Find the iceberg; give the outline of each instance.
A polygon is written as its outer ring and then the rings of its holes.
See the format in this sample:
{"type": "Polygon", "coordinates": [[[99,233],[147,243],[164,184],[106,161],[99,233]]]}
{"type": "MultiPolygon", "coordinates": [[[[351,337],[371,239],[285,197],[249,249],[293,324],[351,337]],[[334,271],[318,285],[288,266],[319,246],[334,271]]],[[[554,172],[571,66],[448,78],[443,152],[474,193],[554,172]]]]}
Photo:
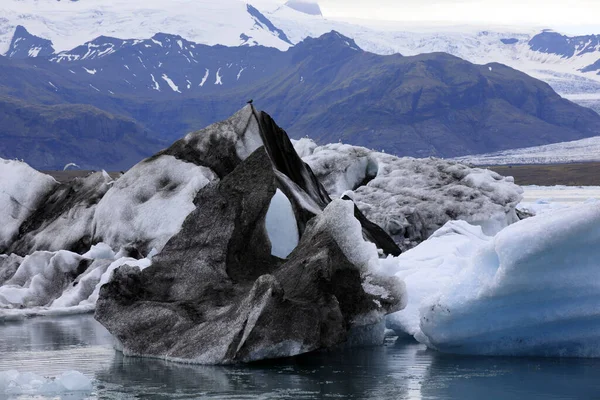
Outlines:
{"type": "Polygon", "coordinates": [[[55,252],[37,251],[23,258],[15,255],[0,255],[0,321],[21,318],[34,315],[53,315],[89,312],[94,310],[101,286],[108,282],[114,270],[122,265],[127,264],[143,269],[151,265],[151,258],[136,259],[128,256],[123,252],[116,254],[105,243],[99,243],[83,255],[63,250],[55,252]]]}
{"type": "Polygon", "coordinates": [[[33,211],[44,204],[45,198],[58,184],[53,178],[37,171],[32,168],[24,162],[18,161],[0,159],[0,174],[1,180],[0,201],[0,212],[2,217],[0,221],[0,252],[5,252],[19,232],[20,225],[30,216],[33,211]]]}
{"type": "Polygon", "coordinates": [[[0,181],[8,208],[0,208],[0,221],[8,221],[0,262],[0,320],[36,315],[49,315],[96,311],[96,316],[116,338],[124,353],[198,363],[230,363],[293,355],[340,346],[382,343],[386,326],[425,339],[420,307],[451,285],[477,252],[493,240],[492,235],[518,220],[516,206],[523,192],[512,180],[487,171],[444,160],[400,158],[364,148],[339,144],[319,146],[307,138],[292,142],[270,116],[248,105],[226,120],[185,136],[168,148],[141,162],[114,181],[103,171],[62,184],[16,161],[2,161],[3,168],[10,168],[11,179],[0,181]],[[19,214],[10,195],[18,200],[19,214]]]}
{"type": "Polygon", "coordinates": [[[462,267],[454,270],[455,277],[447,283],[438,287],[438,293],[422,300],[420,311],[420,330],[416,332],[416,338],[430,347],[443,352],[466,354],[524,356],[600,357],[600,206],[596,204],[586,204],[525,219],[506,228],[489,240],[480,241],[476,252],[461,261],[462,267]]]}
{"type": "MultiPolygon", "coordinates": [[[[248,156],[243,152],[235,153],[240,159],[232,171],[220,175],[219,179],[199,190],[192,202],[196,207],[185,219],[179,231],[170,238],[153,260],[150,267],[143,269],[127,264],[115,269],[111,279],[100,289],[95,316],[117,340],[119,348],[125,355],[155,357],[176,361],[205,364],[228,364],[291,356],[351,344],[358,345],[383,343],[385,315],[404,307],[404,285],[397,278],[380,276],[375,269],[380,252],[395,245],[381,229],[368,221],[356,208],[352,201],[338,199],[332,200],[309,168],[296,154],[285,132],[265,113],[258,113],[252,108],[247,127],[259,126],[261,145],[248,156]],[[280,226],[287,227],[287,232],[277,231],[280,226]]],[[[212,161],[203,161],[196,151],[197,162],[207,165],[212,161]]],[[[251,141],[241,149],[256,147],[251,141]]],[[[181,154],[177,148],[165,151],[181,154]]]]}
{"type": "Polygon", "coordinates": [[[417,338],[421,336],[420,324],[421,314],[421,309],[430,297],[435,296],[445,288],[451,287],[457,275],[463,270],[470,259],[482,246],[490,242],[493,238],[484,234],[480,226],[471,225],[464,221],[450,221],[437,231],[427,240],[397,257],[390,257],[380,260],[380,273],[398,277],[405,282],[407,293],[407,305],[402,311],[388,315],[386,322],[387,328],[392,329],[399,336],[409,335],[417,338]]]}
{"type": "Polygon", "coordinates": [[[360,147],[338,143],[319,146],[305,138],[295,142],[295,147],[333,197],[345,196],[352,199],[367,218],[383,228],[403,250],[408,250],[425,240],[448,221],[461,220],[480,226],[487,235],[492,235],[509,225],[519,220],[516,209],[522,198],[523,191],[511,177],[503,177],[490,170],[470,167],[457,162],[431,158],[425,159],[401,158],[360,147]]]}

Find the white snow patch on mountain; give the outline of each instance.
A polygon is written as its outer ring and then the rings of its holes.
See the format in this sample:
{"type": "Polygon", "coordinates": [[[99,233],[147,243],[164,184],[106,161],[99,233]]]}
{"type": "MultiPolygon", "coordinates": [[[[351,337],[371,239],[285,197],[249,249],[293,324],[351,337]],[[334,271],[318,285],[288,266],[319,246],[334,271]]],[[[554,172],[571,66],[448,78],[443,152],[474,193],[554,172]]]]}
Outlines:
{"type": "Polygon", "coordinates": [[[202,87],[206,82],[209,76],[209,74],[210,72],[208,68],[205,69],[205,74],[202,79],[199,85],[200,86],[202,87]]]}
{"type": "Polygon", "coordinates": [[[215,85],[222,85],[222,76],[220,74],[221,68],[219,68],[216,73],[216,76],[215,85]]]}
{"type": "Polygon", "coordinates": [[[37,57],[39,53],[42,49],[43,48],[37,47],[33,47],[35,48],[31,48],[28,52],[28,56],[31,57],[37,57]]]}
{"type": "Polygon", "coordinates": [[[173,82],[174,81],[167,76],[169,75],[164,74],[163,73],[162,78],[168,84],[171,89],[175,92],[181,93],[178,86],[173,82]]]}
{"type": "Polygon", "coordinates": [[[239,80],[243,71],[245,70],[245,67],[241,67],[237,75],[237,80],[239,80]]]}
{"type": "Polygon", "coordinates": [[[160,86],[158,82],[156,80],[153,74],[151,74],[151,76],[153,83],[153,89],[159,91],[160,91],[160,86]]]}

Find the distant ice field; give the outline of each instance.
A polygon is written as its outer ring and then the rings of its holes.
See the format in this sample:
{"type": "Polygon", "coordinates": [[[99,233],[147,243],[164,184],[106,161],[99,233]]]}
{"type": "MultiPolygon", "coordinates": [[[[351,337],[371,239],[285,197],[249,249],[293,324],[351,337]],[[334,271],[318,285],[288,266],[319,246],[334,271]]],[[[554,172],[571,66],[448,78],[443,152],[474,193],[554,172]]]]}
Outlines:
{"type": "Polygon", "coordinates": [[[518,209],[538,214],[554,210],[558,210],[585,203],[600,202],[600,186],[535,186],[522,186],[524,191],[523,195],[523,199],[518,206],[518,209]]]}

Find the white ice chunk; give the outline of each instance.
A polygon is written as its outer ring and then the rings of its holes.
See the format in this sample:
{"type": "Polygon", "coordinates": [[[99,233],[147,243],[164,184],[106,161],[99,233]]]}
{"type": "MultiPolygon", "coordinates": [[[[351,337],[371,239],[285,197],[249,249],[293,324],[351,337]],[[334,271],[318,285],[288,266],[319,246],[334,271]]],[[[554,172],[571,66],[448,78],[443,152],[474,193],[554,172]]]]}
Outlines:
{"type": "Polygon", "coordinates": [[[297,152],[298,156],[302,158],[307,157],[313,154],[314,150],[317,148],[317,144],[312,140],[308,138],[302,138],[298,140],[291,140],[295,150],[297,152]]]}
{"type": "MultiPolygon", "coordinates": [[[[522,197],[522,189],[514,184],[514,179],[501,176],[489,170],[468,167],[459,163],[432,158],[427,159],[401,158],[360,147],[337,143],[307,149],[310,155],[303,157],[331,195],[339,195],[353,191],[351,196],[365,216],[386,230],[403,249],[409,249],[428,237],[450,220],[462,220],[481,226],[486,234],[494,234],[506,226],[517,221],[516,208],[522,197]]],[[[300,149],[309,143],[299,141],[294,145],[300,149]]]]}
{"type": "Polygon", "coordinates": [[[90,250],[83,255],[83,257],[93,259],[102,259],[113,260],[115,257],[115,253],[109,245],[101,242],[96,245],[93,245],[90,250]]]}
{"type": "Polygon", "coordinates": [[[600,204],[586,204],[526,219],[512,225],[502,231],[471,258],[453,281],[421,308],[420,328],[423,334],[419,339],[434,348],[447,352],[477,354],[600,357],[600,243],[600,204]]]}
{"type": "Polygon", "coordinates": [[[493,238],[483,235],[481,227],[471,225],[463,221],[450,221],[437,231],[427,240],[397,257],[390,257],[380,261],[381,272],[387,274],[396,276],[406,283],[408,302],[403,310],[387,316],[387,326],[400,335],[407,334],[413,336],[420,334],[420,310],[423,302],[427,301],[429,297],[436,295],[450,284],[456,276],[467,264],[469,257],[493,238]]]}
{"type": "Polygon", "coordinates": [[[9,246],[22,224],[40,204],[46,195],[57,186],[57,182],[50,176],[36,171],[24,162],[0,159],[0,250],[9,246]]]}
{"type": "Polygon", "coordinates": [[[76,371],[68,371],[54,378],[43,377],[33,373],[25,372],[21,372],[14,370],[0,372],[0,395],[24,395],[35,396],[54,395],[71,392],[91,392],[93,389],[92,381],[80,372],[76,371]]]}
{"type": "Polygon", "coordinates": [[[280,258],[285,258],[298,246],[299,236],[297,223],[291,203],[284,193],[278,189],[271,200],[270,205],[265,218],[265,225],[268,236],[271,243],[271,254],[280,258]]]}

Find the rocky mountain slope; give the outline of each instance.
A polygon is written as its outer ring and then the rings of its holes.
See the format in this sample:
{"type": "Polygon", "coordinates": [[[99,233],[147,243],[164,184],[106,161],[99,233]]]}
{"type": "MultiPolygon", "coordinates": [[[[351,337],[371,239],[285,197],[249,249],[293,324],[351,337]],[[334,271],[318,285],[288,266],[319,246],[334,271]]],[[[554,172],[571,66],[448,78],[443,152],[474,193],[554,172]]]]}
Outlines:
{"type": "MultiPolygon", "coordinates": [[[[254,99],[289,128],[290,135],[296,138],[308,135],[320,142],[339,141],[381,149],[397,155],[450,157],[586,138],[600,134],[600,117],[594,112],[561,98],[546,84],[501,64],[475,65],[447,54],[437,53],[408,57],[397,55],[382,56],[364,51],[351,39],[336,32],[331,32],[315,39],[309,38],[284,52],[273,48],[208,46],[191,42],[179,36],[158,34],[147,40],[121,40],[102,36],[87,44],[48,58],[0,59],[0,93],[34,103],[55,104],[89,104],[112,114],[122,115],[134,120],[148,131],[162,138],[172,139],[229,115],[247,99],[254,99]]],[[[1,155],[10,159],[16,156],[5,152],[1,155]]]]}

